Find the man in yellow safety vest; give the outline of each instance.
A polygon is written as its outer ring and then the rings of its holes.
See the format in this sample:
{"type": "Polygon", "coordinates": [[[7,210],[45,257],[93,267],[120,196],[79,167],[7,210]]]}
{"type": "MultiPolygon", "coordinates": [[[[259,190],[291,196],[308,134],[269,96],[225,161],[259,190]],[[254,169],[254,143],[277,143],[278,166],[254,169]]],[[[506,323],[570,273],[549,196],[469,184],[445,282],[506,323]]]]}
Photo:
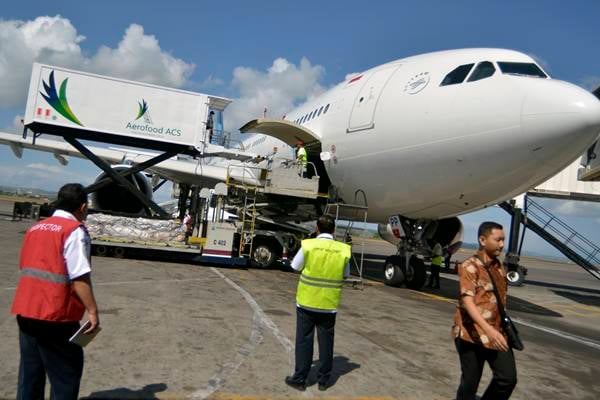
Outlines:
{"type": "Polygon", "coordinates": [[[344,278],[349,276],[349,263],[351,256],[351,246],[334,240],[335,220],[327,215],[322,215],[317,222],[317,238],[302,240],[301,248],[294,258],[291,265],[294,270],[301,272],[296,296],[297,308],[297,319],[295,353],[295,371],[293,375],[285,377],[285,383],[299,390],[305,390],[307,377],[312,363],[314,335],[315,326],[318,334],[319,355],[318,386],[319,390],[325,390],[329,387],[333,361],[334,331],[337,309],[339,305],[344,278]]]}
{"type": "Polygon", "coordinates": [[[299,167],[299,174],[301,177],[305,177],[306,173],[307,157],[307,153],[305,148],[304,147],[304,142],[299,140],[296,144],[296,161],[299,167]]]}

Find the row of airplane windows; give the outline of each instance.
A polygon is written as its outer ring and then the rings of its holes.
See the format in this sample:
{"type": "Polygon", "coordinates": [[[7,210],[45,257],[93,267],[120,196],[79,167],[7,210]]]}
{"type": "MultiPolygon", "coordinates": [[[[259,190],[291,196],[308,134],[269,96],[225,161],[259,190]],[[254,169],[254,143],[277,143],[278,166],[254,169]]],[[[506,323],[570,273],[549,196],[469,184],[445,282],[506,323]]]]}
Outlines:
{"type": "Polygon", "coordinates": [[[327,106],[322,106],[307,114],[295,120],[294,122],[298,124],[301,124],[319,116],[322,114],[326,114],[330,106],[330,104],[325,105],[327,106]]]}

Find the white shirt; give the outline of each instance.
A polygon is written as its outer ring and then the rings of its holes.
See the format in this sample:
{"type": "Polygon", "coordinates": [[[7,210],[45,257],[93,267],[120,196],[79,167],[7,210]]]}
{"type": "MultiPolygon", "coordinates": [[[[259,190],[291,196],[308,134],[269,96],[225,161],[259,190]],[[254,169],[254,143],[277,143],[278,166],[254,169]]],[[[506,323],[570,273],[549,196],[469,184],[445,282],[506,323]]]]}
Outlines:
{"type": "MultiPolygon", "coordinates": [[[[63,251],[63,255],[67,267],[69,278],[73,280],[86,274],[91,272],[91,264],[90,260],[91,248],[91,239],[86,229],[80,226],[72,232],[66,240],[63,251]]],[[[77,219],[69,212],[62,210],[57,210],[53,213],[53,217],[59,217],[77,221],[77,219]]]]}
{"type": "MultiPolygon", "coordinates": [[[[296,271],[300,272],[304,267],[304,257],[302,249],[300,248],[294,257],[291,263],[291,267],[296,271]]],[[[317,235],[317,239],[334,240],[333,234],[325,233],[317,235]]],[[[345,267],[344,272],[344,278],[350,277],[350,263],[348,262],[345,267]]],[[[334,313],[337,312],[334,310],[330,311],[324,310],[317,312],[334,313]]],[[[297,304],[297,307],[302,307],[301,305],[297,304]]],[[[313,311],[317,311],[312,309],[311,309],[313,311]]]]}

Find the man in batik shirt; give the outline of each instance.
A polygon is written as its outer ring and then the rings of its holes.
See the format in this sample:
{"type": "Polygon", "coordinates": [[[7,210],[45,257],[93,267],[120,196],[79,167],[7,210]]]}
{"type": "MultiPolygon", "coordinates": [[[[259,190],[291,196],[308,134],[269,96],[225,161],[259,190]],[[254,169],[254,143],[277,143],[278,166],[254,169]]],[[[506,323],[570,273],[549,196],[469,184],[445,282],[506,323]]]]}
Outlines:
{"type": "Polygon", "coordinates": [[[497,400],[508,399],[517,383],[514,355],[508,345],[506,336],[502,329],[501,318],[490,274],[493,276],[502,304],[506,304],[507,281],[503,267],[498,259],[503,249],[505,237],[502,226],[494,222],[483,222],[478,231],[479,249],[476,254],[463,262],[459,268],[460,284],[460,295],[453,328],[453,335],[460,359],[462,374],[456,400],[475,400],[477,390],[486,360],[493,372],[493,378],[481,399],[485,400],[490,399],[497,400]]]}

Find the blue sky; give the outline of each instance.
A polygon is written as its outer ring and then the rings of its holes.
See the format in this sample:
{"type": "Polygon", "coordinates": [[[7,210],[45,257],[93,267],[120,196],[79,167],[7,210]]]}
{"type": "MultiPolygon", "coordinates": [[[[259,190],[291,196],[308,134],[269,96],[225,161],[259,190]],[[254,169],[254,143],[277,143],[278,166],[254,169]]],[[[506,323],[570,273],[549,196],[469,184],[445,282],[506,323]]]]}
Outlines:
{"type": "MultiPolygon", "coordinates": [[[[566,80],[589,89],[600,84],[600,27],[597,22],[600,6],[599,1],[510,1],[494,2],[472,1],[427,1],[415,2],[393,1],[221,1],[217,2],[195,1],[60,1],[50,2],[22,0],[4,3],[0,12],[0,130],[17,130],[14,120],[23,113],[31,62],[38,61],[230,97],[235,100],[228,118],[233,128],[258,115],[265,105],[275,114],[282,113],[344,79],[347,74],[410,55],[445,49],[469,47],[499,47],[519,50],[536,57],[554,78],[566,80]]],[[[0,150],[0,184],[30,184],[47,189],[57,189],[64,180],[92,181],[97,168],[86,161],[74,160],[64,169],[50,156],[28,152],[22,160],[15,159],[9,149],[2,146],[0,150]]],[[[588,204],[569,206],[548,199],[545,204],[599,243],[600,206],[588,204]]],[[[465,216],[463,220],[467,229],[466,241],[475,242],[473,228],[483,219],[497,219],[508,225],[504,211],[494,209],[465,216]]],[[[525,247],[540,252],[552,251],[530,235],[525,247]]]]}

